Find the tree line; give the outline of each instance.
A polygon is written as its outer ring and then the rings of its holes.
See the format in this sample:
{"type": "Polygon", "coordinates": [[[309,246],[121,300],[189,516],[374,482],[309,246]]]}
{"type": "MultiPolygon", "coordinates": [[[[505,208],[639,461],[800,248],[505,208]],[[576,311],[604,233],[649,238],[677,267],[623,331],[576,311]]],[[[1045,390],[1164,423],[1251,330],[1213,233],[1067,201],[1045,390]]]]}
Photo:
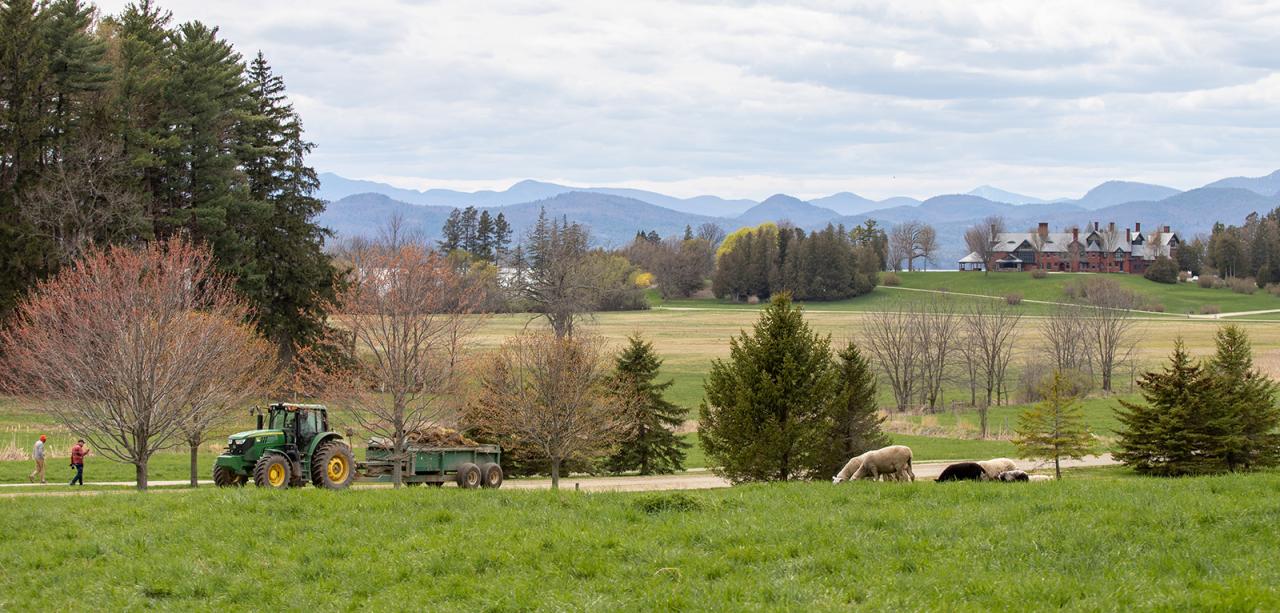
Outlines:
{"type": "MultiPolygon", "coordinates": [[[[1223,277],[1246,277],[1255,279],[1259,287],[1272,283],[1280,283],[1280,207],[1264,215],[1253,213],[1247,217],[1243,225],[1239,226],[1215,223],[1207,244],[1201,248],[1204,264],[1223,277]]],[[[1199,266],[1193,272],[1200,273],[1199,266]]]]}
{"type": "Polygon", "coordinates": [[[744,228],[728,235],[718,250],[715,272],[712,278],[712,291],[718,297],[741,301],[751,298],[766,300],[776,293],[786,292],[797,300],[837,300],[858,296],[873,291],[884,262],[881,256],[884,242],[882,233],[859,231],[849,232],[842,226],[829,225],[821,230],[810,232],[797,228],[768,223],[754,228],[744,228]]]}
{"type": "Polygon", "coordinates": [[[286,359],[296,346],[312,343],[324,333],[325,304],[335,296],[339,276],[322,250],[327,233],[312,221],[325,204],[312,196],[319,180],[305,159],[313,147],[303,136],[302,123],[286,96],[284,83],[260,52],[247,61],[213,27],[197,21],[174,24],[170,14],[148,0],[132,3],[118,15],[100,17],[91,5],[75,0],[16,0],[0,4],[0,53],[4,66],[0,100],[0,316],[11,311],[21,293],[77,260],[94,245],[134,245],[178,236],[210,245],[218,272],[230,275],[251,306],[256,325],[286,359]]]}
{"type": "Polygon", "coordinates": [[[469,206],[464,209],[453,209],[443,225],[441,232],[443,237],[438,244],[440,249],[447,253],[461,250],[479,259],[496,263],[500,262],[507,256],[512,240],[512,228],[501,211],[492,217],[488,210],[478,210],[473,206],[469,206]]]}

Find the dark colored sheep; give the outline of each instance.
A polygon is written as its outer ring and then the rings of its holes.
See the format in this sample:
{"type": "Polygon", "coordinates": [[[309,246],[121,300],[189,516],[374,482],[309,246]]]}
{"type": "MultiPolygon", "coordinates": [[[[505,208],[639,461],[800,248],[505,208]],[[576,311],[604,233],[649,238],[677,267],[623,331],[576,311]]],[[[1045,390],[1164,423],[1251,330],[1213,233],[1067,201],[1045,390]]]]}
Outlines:
{"type": "Polygon", "coordinates": [[[973,480],[977,481],[986,479],[986,472],[982,465],[975,462],[963,462],[948,465],[936,480],[937,482],[952,481],[973,480]]]}

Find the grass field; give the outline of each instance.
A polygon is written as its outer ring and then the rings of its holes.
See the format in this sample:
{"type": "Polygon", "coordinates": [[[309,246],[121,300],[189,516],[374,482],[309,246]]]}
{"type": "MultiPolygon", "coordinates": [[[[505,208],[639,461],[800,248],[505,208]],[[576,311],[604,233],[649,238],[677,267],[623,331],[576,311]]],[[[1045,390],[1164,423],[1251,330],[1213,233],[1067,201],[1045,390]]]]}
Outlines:
{"type": "Polygon", "coordinates": [[[222,609],[647,610],[846,610],[854,606],[875,610],[1021,611],[1029,608],[1083,610],[1273,610],[1280,607],[1280,565],[1277,561],[1280,473],[1170,480],[1110,476],[1101,470],[1086,477],[1045,484],[801,483],[750,486],[700,492],[642,494],[442,490],[288,491],[239,490],[107,495],[80,499],[41,497],[0,500],[0,609],[222,609]]]}

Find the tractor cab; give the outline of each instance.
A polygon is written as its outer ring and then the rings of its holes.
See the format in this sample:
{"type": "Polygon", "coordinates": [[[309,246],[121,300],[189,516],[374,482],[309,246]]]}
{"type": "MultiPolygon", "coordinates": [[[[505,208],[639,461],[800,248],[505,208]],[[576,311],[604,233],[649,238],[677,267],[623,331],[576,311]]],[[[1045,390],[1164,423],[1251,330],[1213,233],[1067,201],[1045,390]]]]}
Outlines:
{"type": "Polygon", "coordinates": [[[327,409],[320,405],[314,405],[279,403],[268,407],[268,429],[276,430],[284,433],[287,443],[299,449],[306,449],[318,433],[328,432],[327,409]]]}

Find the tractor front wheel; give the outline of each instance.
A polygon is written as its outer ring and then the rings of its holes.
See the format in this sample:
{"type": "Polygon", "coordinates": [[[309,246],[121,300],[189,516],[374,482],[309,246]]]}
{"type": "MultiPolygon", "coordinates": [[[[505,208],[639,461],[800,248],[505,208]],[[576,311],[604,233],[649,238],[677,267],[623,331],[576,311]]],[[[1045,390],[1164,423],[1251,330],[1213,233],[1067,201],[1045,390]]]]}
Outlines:
{"type": "Polygon", "coordinates": [[[504,475],[500,466],[496,463],[487,463],[480,466],[482,477],[482,487],[487,488],[499,488],[502,484],[504,475]]]}
{"type": "Polygon", "coordinates": [[[240,487],[245,485],[247,479],[244,475],[239,475],[229,468],[222,466],[215,465],[213,469],[213,480],[216,486],[221,487],[240,487]]]}
{"type": "Polygon", "coordinates": [[[278,454],[272,453],[260,458],[254,469],[254,482],[256,486],[277,489],[287,489],[290,484],[290,467],[286,458],[278,454]]]}
{"type": "Polygon", "coordinates": [[[461,488],[470,489],[475,488],[480,486],[483,480],[481,472],[478,466],[473,463],[468,462],[460,465],[457,470],[456,479],[457,485],[461,488]]]}
{"type": "Polygon", "coordinates": [[[313,485],[319,488],[334,489],[345,489],[349,487],[354,478],[354,459],[349,447],[337,440],[332,440],[322,444],[316,451],[311,462],[311,475],[313,485]]]}

